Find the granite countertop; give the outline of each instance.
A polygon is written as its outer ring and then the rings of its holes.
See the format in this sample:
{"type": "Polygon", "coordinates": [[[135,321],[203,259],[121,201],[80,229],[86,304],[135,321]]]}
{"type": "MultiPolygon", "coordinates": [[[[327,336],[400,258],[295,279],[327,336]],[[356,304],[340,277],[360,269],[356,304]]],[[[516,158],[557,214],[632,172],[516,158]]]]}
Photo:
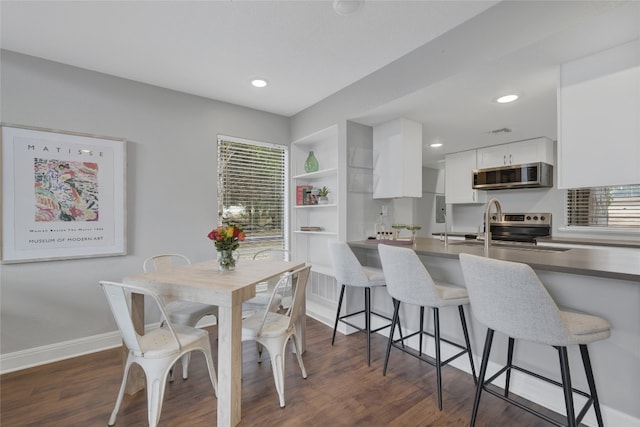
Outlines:
{"type": "MultiPolygon", "coordinates": [[[[492,258],[525,263],[535,269],[615,279],[634,281],[640,283],[640,251],[620,251],[604,249],[572,248],[562,251],[551,248],[539,248],[535,250],[498,246],[494,243],[488,255],[492,258]]],[[[450,258],[458,258],[459,253],[468,253],[483,256],[484,252],[483,246],[472,241],[454,241],[445,246],[444,242],[431,238],[418,238],[415,247],[408,241],[390,241],[369,240],[348,242],[351,247],[377,250],[377,244],[388,244],[411,247],[420,255],[450,258]]],[[[558,243],[554,238],[553,243],[558,243]]]]}

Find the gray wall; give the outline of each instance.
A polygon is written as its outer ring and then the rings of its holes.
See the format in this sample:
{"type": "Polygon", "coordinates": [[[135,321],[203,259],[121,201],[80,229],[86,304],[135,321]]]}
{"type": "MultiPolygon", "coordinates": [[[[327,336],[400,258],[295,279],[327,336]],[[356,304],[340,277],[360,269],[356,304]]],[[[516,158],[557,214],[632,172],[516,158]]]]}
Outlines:
{"type": "Polygon", "coordinates": [[[99,280],[120,280],[123,276],[140,271],[143,259],[150,255],[167,251],[183,253],[195,261],[213,258],[215,250],[205,236],[217,222],[216,203],[216,135],[220,134],[289,145],[289,118],[155,87],[2,50],[1,57],[1,121],[6,124],[25,125],[128,139],[127,192],[128,252],[126,256],[2,265],[0,269],[0,347],[3,354],[91,336],[117,330],[98,284],[99,280]]]}

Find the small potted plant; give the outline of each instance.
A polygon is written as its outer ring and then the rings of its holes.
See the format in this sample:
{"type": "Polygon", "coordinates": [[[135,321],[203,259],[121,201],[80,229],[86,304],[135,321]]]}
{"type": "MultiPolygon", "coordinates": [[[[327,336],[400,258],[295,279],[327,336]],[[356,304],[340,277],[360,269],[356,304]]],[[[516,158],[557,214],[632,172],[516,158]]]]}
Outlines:
{"type": "Polygon", "coordinates": [[[318,204],[328,204],[328,193],[331,191],[325,186],[324,186],[318,190],[318,204]]]}

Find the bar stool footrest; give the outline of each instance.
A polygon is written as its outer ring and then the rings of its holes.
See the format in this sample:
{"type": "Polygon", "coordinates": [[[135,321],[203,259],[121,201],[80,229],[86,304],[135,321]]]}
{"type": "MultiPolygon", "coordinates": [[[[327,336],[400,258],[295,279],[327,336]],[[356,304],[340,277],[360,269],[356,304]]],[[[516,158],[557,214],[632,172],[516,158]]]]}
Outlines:
{"type": "MultiPolygon", "coordinates": [[[[564,387],[562,383],[515,365],[505,366],[488,379],[483,384],[483,390],[536,416],[556,426],[561,427],[567,426],[564,422],[558,421],[517,401],[506,396],[488,386],[500,388],[492,383],[501,375],[509,370],[513,369],[549,383],[561,388],[564,387]]],[[[587,398],[586,402],[576,418],[576,422],[578,426],[593,403],[591,395],[581,390],[571,387],[572,392],[587,398]]]]}

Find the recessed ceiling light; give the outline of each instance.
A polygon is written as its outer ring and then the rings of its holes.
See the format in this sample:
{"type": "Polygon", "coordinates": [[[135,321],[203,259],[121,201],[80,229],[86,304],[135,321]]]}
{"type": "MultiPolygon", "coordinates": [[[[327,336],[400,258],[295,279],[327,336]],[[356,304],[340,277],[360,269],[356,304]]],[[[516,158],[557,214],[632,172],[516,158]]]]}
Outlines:
{"type": "Polygon", "coordinates": [[[252,80],[251,83],[254,87],[261,88],[263,88],[267,86],[267,81],[263,79],[258,78],[252,80]]]}
{"type": "Polygon", "coordinates": [[[497,98],[497,99],[494,100],[498,103],[509,103],[515,101],[519,98],[519,95],[515,94],[509,94],[497,98]]]}
{"type": "Polygon", "coordinates": [[[440,143],[434,143],[430,144],[430,147],[434,148],[438,148],[442,146],[444,144],[440,143]]]}

